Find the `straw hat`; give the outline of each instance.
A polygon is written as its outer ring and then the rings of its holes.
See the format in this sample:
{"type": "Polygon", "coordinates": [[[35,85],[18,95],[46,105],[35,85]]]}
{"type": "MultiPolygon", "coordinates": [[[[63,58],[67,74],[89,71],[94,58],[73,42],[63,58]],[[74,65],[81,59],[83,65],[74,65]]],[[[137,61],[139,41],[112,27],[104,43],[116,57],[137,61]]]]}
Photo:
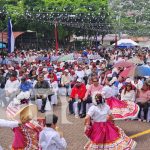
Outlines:
{"type": "Polygon", "coordinates": [[[6,110],[8,118],[12,120],[17,120],[23,123],[24,123],[29,120],[36,119],[38,110],[36,105],[32,104],[27,105],[25,104],[21,105],[20,105],[13,107],[13,105],[9,105],[7,108],[7,112],[6,110]]]}

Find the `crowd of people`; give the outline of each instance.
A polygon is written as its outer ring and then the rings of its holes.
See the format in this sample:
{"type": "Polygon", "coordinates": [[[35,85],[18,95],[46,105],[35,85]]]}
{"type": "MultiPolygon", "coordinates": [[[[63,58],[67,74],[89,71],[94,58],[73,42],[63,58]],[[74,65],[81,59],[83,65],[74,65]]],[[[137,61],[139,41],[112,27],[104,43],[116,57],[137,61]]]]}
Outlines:
{"type": "Polygon", "coordinates": [[[0,103],[2,107],[7,108],[6,111],[8,118],[19,120],[15,122],[14,121],[0,120],[0,126],[7,126],[13,128],[15,135],[12,149],[36,149],[40,148],[44,150],[66,149],[67,143],[60,133],[56,131],[58,116],[48,114],[44,120],[37,119],[35,122],[36,104],[37,99],[41,99],[40,113],[46,113],[46,103],[49,102],[51,106],[58,104],[58,95],[65,95],[68,101],[69,114],[75,116],[75,118],[85,118],[85,134],[89,140],[84,148],[88,150],[108,149],[113,147],[115,149],[119,148],[123,150],[127,148],[133,149],[137,143],[129,138],[120,128],[115,126],[114,120],[132,119],[137,119],[138,121],[149,122],[150,118],[149,113],[150,103],[150,50],[145,48],[144,49],[134,48],[131,49],[118,49],[110,50],[102,49],[98,51],[92,51],[87,49],[83,51],[77,51],[73,53],[73,59],[64,61],[59,61],[60,58],[70,55],[68,52],[55,54],[54,52],[46,51],[34,51],[36,50],[21,51],[17,50],[5,57],[1,56],[0,59],[0,85],[5,94],[0,103]],[[141,67],[149,71],[143,74],[137,72],[137,67],[141,67]],[[33,133],[38,138],[34,138],[29,133],[33,133]],[[20,119],[16,118],[20,114],[20,119]],[[23,144],[24,138],[26,142],[23,144]],[[19,140],[21,142],[15,142],[19,140]]]}

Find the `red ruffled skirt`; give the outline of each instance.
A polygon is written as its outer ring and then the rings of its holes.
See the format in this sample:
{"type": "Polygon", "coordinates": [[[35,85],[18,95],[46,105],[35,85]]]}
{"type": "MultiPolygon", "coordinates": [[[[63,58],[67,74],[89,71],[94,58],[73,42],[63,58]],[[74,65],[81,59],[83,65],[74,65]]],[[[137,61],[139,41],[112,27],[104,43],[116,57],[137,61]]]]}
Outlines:
{"type": "Polygon", "coordinates": [[[88,146],[87,150],[131,150],[135,148],[136,144],[136,142],[131,139],[127,136],[126,135],[123,131],[123,130],[116,126],[111,122],[94,122],[90,129],[86,130],[85,133],[86,135],[90,140],[91,141],[89,146],[88,146]]]}
{"type": "Polygon", "coordinates": [[[118,99],[114,97],[109,97],[111,98],[107,98],[106,101],[106,102],[109,106],[113,115],[115,120],[126,119],[133,119],[137,117],[139,110],[139,106],[135,103],[130,101],[126,101],[118,100],[118,99]]]}

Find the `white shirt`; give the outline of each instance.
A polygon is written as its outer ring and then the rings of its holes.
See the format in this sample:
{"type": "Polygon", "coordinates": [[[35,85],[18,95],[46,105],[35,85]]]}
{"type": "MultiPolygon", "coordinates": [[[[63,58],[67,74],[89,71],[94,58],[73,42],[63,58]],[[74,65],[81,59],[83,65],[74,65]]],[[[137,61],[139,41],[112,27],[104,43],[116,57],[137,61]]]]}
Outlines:
{"type": "Polygon", "coordinates": [[[134,102],[135,100],[135,92],[136,91],[132,90],[128,92],[127,90],[125,94],[124,95],[124,90],[122,90],[121,95],[121,100],[125,100],[134,102]]]}
{"type": "Polygon", "coordinates": [[[138,83],[136,83],[133,81],[130,82],[138,89],[141,89],[143,86],[143,82],[140,80],[138,80],[138,83]]]}
{"type": "Polygon", "coordinates": [[[16,121],[12,121],[1,119],[0,120],[0,127],[8,127],[13,128],[18,127],[18,122],[16,121]]]}
{"type": "Polygon", "coordinates": [[[90,119],[93,119],[94,122],[106,122],[107,120],[107,116],[111,114],[110,107],[106,104],[98,106],[96,106],[94,105],[90,107],[88,112],[87,115],[88,115],[92,118],[90,119]]]}
{"type": "Polygon", "coordinates": [[[107,85],[106,85],[102,88],[102,92],[105,98],[109,98],[113,96],[114,96],[115,92],[115,90],[111,87],[110,87],[107,85]]]}
{"type": "Polygon", "coordinates": [[[20,83],[19,80],[11,81],[9,80],[11,79],[8,79],[5,85],[5,91],[9,91],[7,92],[11,93],[15,92],[19,90],[20,83]]]}
{"type": "Polygon", "coordinates": [[[85,69],[85,75],[87,76],[91,75],[91,69],[85,69]]]}
{"type": "Polygon", "coordinates": [[[82,70],[80,71],[75,71],[75,73],[79,78],[83,79],[83,78],[85,75],[84,71],[82,70]]]}
{"type": "Polygon", "coordinates": [[[45,127],[40,133],[39,138],[39,145],[41,146],[42,150],[65,150],[67,146],[67,144],[64,138],[61,138],[58,132],[51,128],[49,128],[45,127]]]}

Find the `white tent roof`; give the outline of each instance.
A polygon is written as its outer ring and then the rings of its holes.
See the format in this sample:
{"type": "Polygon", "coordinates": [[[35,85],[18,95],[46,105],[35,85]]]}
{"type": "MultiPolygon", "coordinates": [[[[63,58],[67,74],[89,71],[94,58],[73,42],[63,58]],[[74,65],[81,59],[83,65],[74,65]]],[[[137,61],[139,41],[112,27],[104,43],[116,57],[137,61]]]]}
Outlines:
{"type": "MultiPolygon", "coordinates": [[[[117,40],[117,45],[119,45],[123,43],[130,43],[134,45],[134,46],[138,46],[138,43],[137,43],[130,39],[122,39],[118,41],[117,40]]],[[[115,44],[116,43],[112,44],[115,45],[115,44]]]]}

